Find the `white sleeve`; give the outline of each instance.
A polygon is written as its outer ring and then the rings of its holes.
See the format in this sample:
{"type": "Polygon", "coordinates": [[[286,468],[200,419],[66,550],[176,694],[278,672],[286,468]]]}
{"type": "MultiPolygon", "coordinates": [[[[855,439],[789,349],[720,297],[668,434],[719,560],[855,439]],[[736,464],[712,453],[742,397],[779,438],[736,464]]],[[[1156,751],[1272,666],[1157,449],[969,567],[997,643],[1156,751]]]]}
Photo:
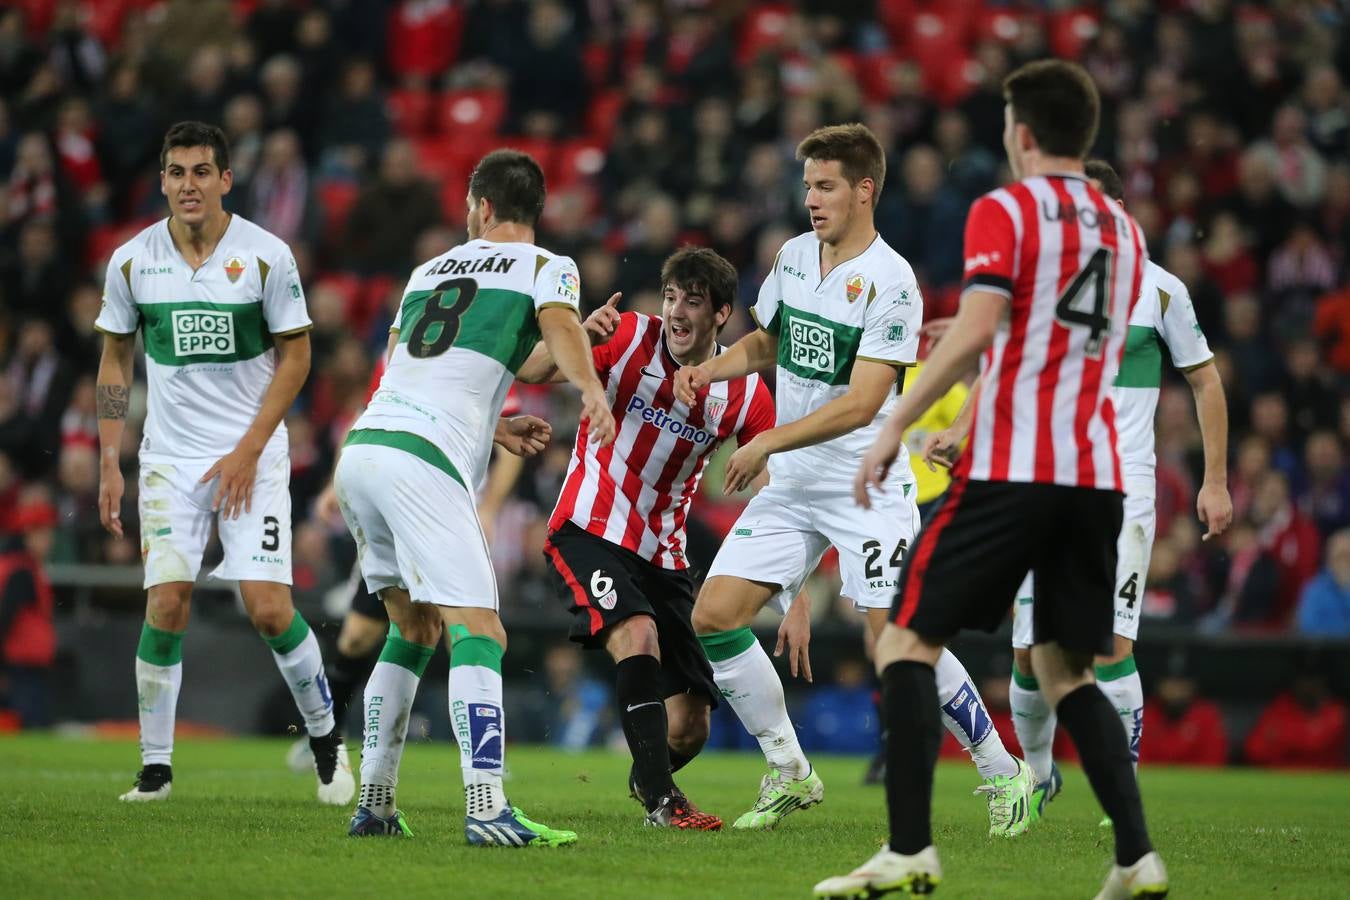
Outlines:
{"type": "Polygon", "coordinates": [[[772,269],[764,279],[754,305],[751,309],[752,318],[760,328],[776,336],[779,328],[778,320],[781,296],[779,276],[782,253],[781,249],[774,260],[772,269]]]}
{"type": "Polygon", "coordinates": [[[909,366],[916,364],[923,313],[923,300],[917,283],[911,271],[882,289],[875,298],[871,298],[866,310],[862,335],[857,358],[896,365],[909,366]]]}
{"type": "Polygon", "coordinates": [[[576,264],[570,257],[558,256],[550,260],[540,268],[535,280],[534,289],[534,304],[536,312],[545,308],[556,306],[564,306],[575,311],[580,315],[580,285],[579,272],[576,264]]]}
{"type": "Polygon", "coordinates": [[[1158,287],[1161,325],[1159,332],[1167,346],[1173,366],[1183,371],[1200,365],[1214,358],[1198,322],[1188,290],[1179,281],[1172,285],[1173,293],[1158,287]]]}
{"type": "Polygon", "coordinates": [[[307,313],[305,298],[296,263],[289,249],[282,244],[281,250],[265,261],[269,268],[263,284],[263,313],[269,332],[279,334],[302,330],[310,327],[312,323],[307,313]]]}
{"type": "Polygon", "coordinates": [[[119,253],[114,254],[106,269],[104,289],[100,311],[94,324],[98,330],[115,334],[129,334],[136,331],[140,322],[139,310],[132,296],[130,283],[132,258],[119,253]]]}

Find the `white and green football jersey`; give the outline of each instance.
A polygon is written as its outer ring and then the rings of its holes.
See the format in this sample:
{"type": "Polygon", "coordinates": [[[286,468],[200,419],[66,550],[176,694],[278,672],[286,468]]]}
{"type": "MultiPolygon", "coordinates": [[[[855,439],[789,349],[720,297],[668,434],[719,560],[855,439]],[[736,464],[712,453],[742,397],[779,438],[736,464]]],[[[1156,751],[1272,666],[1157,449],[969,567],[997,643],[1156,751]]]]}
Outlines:
{"type": "Polygon", "coordinates": [[[1173,366],[1184,372],[1199,367],[1214,359],[1197,319],[1187,288],[1179,279],[1154,263],[1148,262],[1142,279],[1140,296],[1130,316],[1126,343],[1119,372],[1113,386],[1112,397],[1116,413],[1117,441],[1124,476],[1153,476],[1155,469],[1155,418],[1162,376],[1162,345],[1166,346],[1173,366]]]}
{"type": "MultiPolygon", "coordinates": [[[[107,268],[102,308],[95,324],[102,331],[119,334],[142,332],[149,388],[148,411],[140,453],[141,462],[217,459],[233,450],[258,413],[277,366],[273,336],[304,330],[311,326],[294,258],[285,242],[238,215],[232,216],[213,254],[194,272],[172,241],[167,218],[147,228],[114,252],[107,268]]],[[[287,432],[282,423],[268,442],[266,452],[287,452],[287,432]]]]}
{"type": "MultiPolygon", "coordinates": [[[[834,267],[826,277],[820,278],[820,241],[809,231],[786,242],[763,284],[752,312],[758,324],[778,339],[776,402],[778,425],[800,419],[847,391],[855,360],[863,359],[903,367],[915,365],[923,313],[922,298],[911,266],[878,236],[861,255],[834,267]]],[[[772,456],[768,466],[773,482],[817,486],[837,483],[842,490],[851,484],[862,457],[874,441],[900,393],[898,389],[869,424],[830,441],[772,456]]],[[[888,479],[897,484],[914,482],[907,450],[903,447],[888,479]]]]}
{"type": "MultiPolygon", "coordinates": [[[[580,282],[577,267],[569,257],[555,255],[532,244],[493,242],[479,239],[462,244],[418,267],[409,280],[393,327],[398,340],[378,389],[352,431],[412,434],[433,446],[386,437],[377,439],[421,456],[443,454],[445,459],[428,460],[444,469],[447,459],[456,478],[471,490],[484,479],[490,458],[495,425],[515,374],[541,337],[536,313],[553,305],[578,310],[580,282]]],[[[367,433],[359,440],[369,443],[377,438],[367,433]]]]}

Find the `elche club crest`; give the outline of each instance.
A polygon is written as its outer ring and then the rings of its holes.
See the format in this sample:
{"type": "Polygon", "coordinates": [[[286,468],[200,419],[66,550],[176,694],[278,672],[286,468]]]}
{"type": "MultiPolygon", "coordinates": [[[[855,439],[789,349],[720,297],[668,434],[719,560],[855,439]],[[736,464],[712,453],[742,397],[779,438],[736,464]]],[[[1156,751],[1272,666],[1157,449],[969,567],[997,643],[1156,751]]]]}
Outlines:
{"type": "Polygon", "coordinates": [[[245,270],[245,264],[242,258],[238,256],[230,256],[223,264],[224,272],[231,283],[236,283],[239,279],[245,270]]]}
{"type": "Polygon", "coordinates": [[[856,301],[862,292],[866,282],[864,276],[856,274],[847,279],[846,286],[847,299],[850,304],[856,301]]]}

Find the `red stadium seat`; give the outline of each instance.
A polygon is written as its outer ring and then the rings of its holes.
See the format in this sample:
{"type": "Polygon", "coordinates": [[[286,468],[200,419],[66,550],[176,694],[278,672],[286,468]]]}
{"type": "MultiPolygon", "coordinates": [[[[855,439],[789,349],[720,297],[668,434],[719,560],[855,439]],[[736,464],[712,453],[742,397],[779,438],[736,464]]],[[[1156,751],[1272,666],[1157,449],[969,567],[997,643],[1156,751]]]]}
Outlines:
{"type": "Polygon", "coordinates": [[[616,89],[595,94],[592,99],[587,113],[586,128],[588,137],[606,146],[611,140],[626,99],[622,91],[616,89]]]}
{"type": "Polygon", "coordinates": [[[903,61],[899,56],[889,53],[867,55],[861,58],[857,75],[860,86],[868,102],[883,102],[891,98],[892,92],[889,78],[891,70],[903,61]]]}
{"type": "Polygon", "coordinates": [[[606,161],[605,145],[598,141],[587,139],[577,139],[565,143],[558,149],[549,190],[566,187],[597,177],[603,169],[606,161]]]}
{"type": "Polygon", "coordinates": [[[757,7],[749,12],[743,26],[737,51],[738,62],[743,65],[752,62],[760,53],[773,52],[779,49],[786,31],[790,8],[785,6],[768,5],[757,7]]]}
{"type": "Polygon", "coordinates": [[[964,21],[958,17],[940,15],[930,10],[923,10],[915,18],[906,47],[908,55],[917,61],[928,77],[929,82],[935,84],[944,80],[946,71],[953,58],[963,53],[964,21]]]}
{"type": "Polygon", "coordinates": [[[457,59],[463,25],[464,13],[460,4],[430,4],[411,2],[403,2],[395,5],[389,17],[386,58],[397,80],[402,81],[406,78],[430,79],[442,73],[457,59]]]}
{"type": "Polygon", "coordinates": [[[1026,12],[1010,10],[1005,8],[994,8],[980,11],[975,17],[972,28],[971,39],[973,43],[977,43],[990,40],[1009,45],[1018,39],[1025,22],[1031,14],[1026,12]]]}
{"type": "Polygon", "coordinates": [[[593,87],[604,87],[607,82],[611,58],[611,52],[608,44],[601,41],[591,41],[584,46],[582,52],[583,64],[589,84],[593,87]]]}
{"type": "Polygon", "coordinates": [[[340,243],[345,232],[348,217],[359,194],[359,184],[346,180],[324,180],[318,186],[316,192],[322,216],[322,241],[326,246],[335,247],[340,243]]]}
{"type": "Polygon", "coordinates": [[[1099,29],[1099,18],[1097,13],[1087,8],[1078,8],[1055,13],[1051,19],[1048,36],[1051,48],[1055,55],[1062,58],[1077,59],[1081,56],[1084,47],[1096,37],[1099,29]]]}
{"type": "Polygon", "coordinates": [[[108,260],[116,249],[152,223],[155,219],[143,219],[127,222],[120,222],[98,226],[90,232],[85,249],[85,264],[92,268],[99,268],[108,260]]]}
{"type": "Polygon", "coordinates": [[[930,79],[929,81],[943,106],[958,103],[976,89],[984,77],[984,67],[962,50],[954,53],[943,70],[939,79],[930,79]]]}
{"type": "Polygon", "coordinates": [[[435,105],[435,95],[428,91],[420,89],[395,89],[389,93],[386,99],[386,108],[396,131],[403,136],[418,137],[430,133],[432,125],[432,112],[435,105]]]}
{"type": "Polygon", "coordinates": [[[438,112],[439,131],[444,135],[458,136],[467,134],[478,135],[496,135],[505,116],[507,101],[504,92],[492,89],[449,90],[440,97],[438,112]]]}
{"type": "Polygon", "coordinates": [[[917,0],[880,0],[877,4],[877,18],[894,41],[894,46],[899,47],[905,45],[918,5],[917,0]]]}

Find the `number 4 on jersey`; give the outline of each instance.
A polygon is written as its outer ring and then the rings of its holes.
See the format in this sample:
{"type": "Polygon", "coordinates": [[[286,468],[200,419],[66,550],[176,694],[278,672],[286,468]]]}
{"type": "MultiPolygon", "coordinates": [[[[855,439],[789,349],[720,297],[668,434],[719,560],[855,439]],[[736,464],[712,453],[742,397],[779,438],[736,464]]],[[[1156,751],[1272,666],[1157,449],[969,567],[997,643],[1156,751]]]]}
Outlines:
{"type": "Polygon", "coordinates": [[[1088,338],[1084,345],[1084,353],[1093,358],[1100,358],[1110,324],[1109,294],[1108,290],[1112,269],[1112,253],[1108,248],[1102,247],[1095,251],[1084,268],[1077,274],[1058,299],[1055,309],[1056,318],[1066,326],[1082,326],[1089,329],[1088,338]]]}

